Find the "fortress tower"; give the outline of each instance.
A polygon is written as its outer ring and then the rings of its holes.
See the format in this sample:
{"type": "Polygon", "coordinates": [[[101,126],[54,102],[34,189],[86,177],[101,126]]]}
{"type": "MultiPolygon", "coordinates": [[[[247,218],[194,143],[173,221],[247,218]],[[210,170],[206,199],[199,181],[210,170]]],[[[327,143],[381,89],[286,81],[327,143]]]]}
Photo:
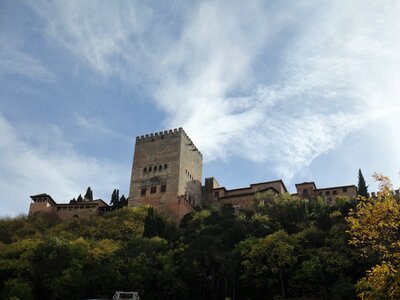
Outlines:
{"type": "Polygon", "coordinates": [[[164,211],[173,217],[179,219],[184,215],[189,212],[197,205],[201,206],[202,172],[202,155],[182,128],[136,137],[129,196],[129,206],[144,204],[150,205],[161,211],[164,211]]]}

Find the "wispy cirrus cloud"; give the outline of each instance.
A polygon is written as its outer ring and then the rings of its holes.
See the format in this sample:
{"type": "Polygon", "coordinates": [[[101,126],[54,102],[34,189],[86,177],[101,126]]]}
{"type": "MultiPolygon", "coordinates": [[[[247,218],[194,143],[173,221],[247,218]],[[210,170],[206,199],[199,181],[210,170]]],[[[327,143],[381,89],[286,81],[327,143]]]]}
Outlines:
{"type": "Polygon", "coordinates": [[[2,207],[1,215],[12,215],[16,212],[27,212],[28,195],[36,194],[45,192],[51,194],[56,201],[65,202],[77,196],[78,191],[84,192],[88,183],[93,189],[96,196],[107,200],[112,188],[121,186],[126,179],[124,175],[129,174],[128,170],[107,161],[77,154],[72,145],[64,140],[61,132],[54,128],[48,128],[47,132],[30,132],[35,135],[52,136],[44,142],[36,146],[29,141],[29,136],[22,136],[17,128],[0,114],[0,188],[2,195],[1,203],[2,207]],[[10,177],[13,181],[10,185],[10,177]]]}
{"type": "Polygon", "coordinates": [[[0,34],[0,76],[13,75],[18,75],[36,80],[51,81],[54,79],[54,74],[39,60],[33,57],[22,50],[22,46],[14,42],[13,39],[0,34]]]}
{"type": "Polygon", "coordinates": [[[90,1],[56,2],[39,1],[31,6],[47,23],[45,30],[46,36],[52,41],[72,52],[79,61],[84,63],[103,76],[116,76],[134,81],[137,71],[128,69],[133,66],[137,68],[144,67],[139,71],[144,72],[145,64],[149,57],[146,47],[143,43],[151,15],[151,10],[138,2],[132,1],[124,1],[114,4],[97,1],[90,1]]]}
{"type": "Polygon", "coordinates": [[[400,28],[396,17],[399,11],[399,5],[389,0],[383,7],[372,2],[352,3],[336,2],[320,8],[310,6],[300,11],[296,7],[280,8],[278,12],[255,5],[253,11],[245,7],[239,17],[225,6],[205,4],[198,14],[187,26],[182,38],[171,51],[172,65],[165,68],[179,71],[170,74],[157,91],[156,98],[169,114],[167,124],[183,124],[209,159],[219,159],[231,155],[243,156],[258,162],[265,162],[280,175],[289,178],[308,165],[318,156],[338,146],[348,134],[367,125],[373,119],[380,118],[399,110],[399,74],[400,28]],[[260,79],[265,71],[257,68],[257,60],[264,60],[275,67],[276,77],[281,78],[277,83],[269,84],[260,79]],[[273,61],[278,55],[264,54],[271,47],[275,47],[274,40],[287,39],[285,47],[279,48],[279,61],[273,61]],[[287,38],[281,35],[296,31],[294,36],[287,38]],[[300,30],[292,28],[297,24],[303,24],[300,30]],[[181,77],[180,68],[188,71],[181,77]],[[232,91],[236,91],[241,97],[235,97],[232,91]]]}
{"type": "Polygon", "coordinates": [[[244,5],[241,1],[217,2],[200,2],[191,8],[175,6],[180,21],[172,24],[159,21],[160,12],[156,8],[132,2],[110,7],[103,3],[87,2],[59,3],[42,3],[34,8],[47,20],[47,36],[71,51],[103,76],[114,76],[135,82],[142,77],[149,79],[154,103],[165,112],[165,127],[184,126],[208,160],[239,156],[267,164],[280,176],[289,177],[308,165],[318,156],[338,146],[346,136],[358,129],[368,127],[368,121],[384,117],[399,110],[399,69],[400,29],[398,19],[400,5],[395,1],[372,2],[368,1],[317,3],[286,3],[282,5],[251,0],[244,5]]]}
{"type": "Polygon", "coordinates": [[[130,142],[131,142],[133,138],[125,136],[109,128],[104,122],[99,119],[92,116],[88,117],[89,116],[84,116],[79,114],[75,114],[75,119],[78,126],[83,129],[91,132],[98,133],[102,135],[114,137],[130,142]]]}

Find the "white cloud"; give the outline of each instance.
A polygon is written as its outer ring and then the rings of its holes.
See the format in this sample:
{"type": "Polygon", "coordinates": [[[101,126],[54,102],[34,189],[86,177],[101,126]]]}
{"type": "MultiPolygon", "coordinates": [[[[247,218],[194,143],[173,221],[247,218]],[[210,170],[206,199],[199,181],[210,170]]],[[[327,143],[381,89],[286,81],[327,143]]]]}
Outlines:
{"type": "Polygon", "coordinates": [[[397,2],[389,1],[385,5],[363,2],[352,4],[336,2],[325,7],[308,11],[312,15],[298,14],[291,8],[282,13],[287,18],[278,18],[274,12],[268,12],[257,6],[254,13],[247,8],[241,8],[244,16],[252,16],[254,27],[250,29],[244,25],[248,19],[234,13],[225,6],[205,4],[203,8],[207,13],[200,12],[187,26],[183,37],[171,51],[171,57],[177,56],[170,70],[190,69],[182,75],[172,73],[157,92],[156,97],[169,113],[168,124],[183,125],[209,159],[220,159],[230,155],[243,156],[255,161],[268,163],[279,175],[289,178],[312,162],[314,158],[338,146],[349,133],[368,124],[372,119],[383,118],[394,110],[399,111],[400,30],[397,18],[400,6],[397,2]],[[260,52],[266,51],[271,44],[268,39],[272,34],[287,28],[288,21],[305,25],[304,29],[298,31],[283,50],[277,70],[281,80],[278,84],[270,85],[259,82],[258,88],[248,89],[248,83],[257,82],[259,76],[250,68],[256,59],[260,59],[260,52]],[[228,97],[235,88],[245,94],[248,105],[238,114],[235,109],[236,103],[243,103],[243,98],[228,97]],[[271,23],[279,27],[272,29],[267,26],[271,23]],[[202,35],[207,27],[207,34],[202,35]]]}
{"type": "MultiPolygon", "coordinates": [[[[183,126],[208,160],[221,159],[236,155],[268,164],[281,176],[290,177],[311,163],[313,159],[339,145],[348,134],[368,125],[369,120],[381,119],[399,109],[400,49],[400,25],[398,19],[400,4],[396,1],[357,1],[349,3],[344,1],[304,3],[266,4],[262,1],[230,2],[207,1],[178,13],[186,14],[171,34],[169,25],[158,21],[156,9],[141,6],[136,2],[107,7],[103,2],[90,2],[84,1],[35,5],[36,9],[48,22],[47,35],[74,53],[100,74],[132,80],[142,77],[153,80],[151,86],[156,104],[166,113],[165,127],[183,126]]],[[[393,126],[399,125],[395,119],[393,126]]]]}
{"type": "Polygon", "coordinates": [[[3,76],[11,74],[15,74],[34,79],[48,81],[53,80],[54,76],[40,61],[29,55],[24,52],[19,45],[13,44],[12,40],[4,37],[5,36],[0,36],[0,43],[3,47],[0,47],[0,76],[3,76]]]}
{"type": "Polygon", "coordinates": [[[104,136],[113,137],[119,138],[129,142],[131,142],[133,138],[125,136],[111,129],[99,119],[91,116],[92,117],[85,117],[79,114],[75,114],[75,118],[77,125],[81,127],[82,129],[97,133],[99,133],[104,136]]]}
{"type": "Polygon", "coordinates": [[[124,175],[128,174],[127,170],[119,166],[114,165],[107,161],[103,161],[86,156],[78,155],[70,144],[64,140],[61,133],[57,129],[46,132],[35,132],[36,135],[51,136],[51,141],[47,140],[44,144],[34,146],[26,141],[26,137],[20,134],[18,129],[11,125],[4,117],[0,116],[0,157],[0,189],[2,193],[1,204],[2,208],[1,215],[14,215],[21,212],[28,213],[30,200],[28,196],[45,192],[51,194],[56,201],[63,202],[69,201],[79,193],[83,193],[89,184],[94,191],[95,196],[107,200],[113,188],[120,186],[126,179],[124,175]]]}
{"type": "Polygon", "coordinates": [[[128,80],[135,80],[137,74],[128,68],[134,64],[137,68],[143,65],[142,73],[145,69],[144,62],[149,59],[142,57],[148,54],[142,50],[142,41],[148,25],[146,21],[151,12],[147,7],[143,6],[138,2],[128,1],[123,1],[116,3],[109,3],[98,1],[77,1],[57,2],[37,1],[32,6],[38,14],[47,21],[46,33],[47,37],[74,53],[79,61],[86,63],[92,68],[104,76],[115,75],[128,80]]]}

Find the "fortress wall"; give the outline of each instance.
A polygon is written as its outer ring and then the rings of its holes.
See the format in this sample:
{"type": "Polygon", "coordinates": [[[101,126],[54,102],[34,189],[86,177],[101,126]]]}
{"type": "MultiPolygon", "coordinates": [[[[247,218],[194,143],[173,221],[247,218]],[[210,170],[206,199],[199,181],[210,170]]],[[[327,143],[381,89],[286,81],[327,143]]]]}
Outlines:
{"type": "Polygon", "coordinates": [[[202,174],[202,155],[197,149],[194,144],[184,131],[182,132],[180,163],[179,179],[178,196],[187,194],[187,200],[189,200],[189,194],[190,196],[190,200],[194,204],[192,206],[201,205],[202,174]]]}
{"type": "Polygon", "coordinates": [[[136,139],[129,196],[129,206],[140,204],[149,204],[162,207],[166,205],[168,201],[176,198],[178,192],[179,164],[181,137],[181,132],[176,129],[159,133],[138,137],[136,139]],[[161,185],[166,185],[166,191],[161,193],[161,185]],[[151,186],[156,186],[156,193],[151,193],[151,186]],[[141,195],[141,189],[146,189],[146,195],[141,195]]]}
{"type": "Polygon", "coordinates": [[[150,205],[162,211],[166,211],[173,215],[181,215],[182,211],[188,212],[193,208],[189,207],[183,206],[177,201],[178,197],[187,195],[187,200],[196,201],[193,205],[197,204],[201,205],[202,156],[202,155],[187,135],[182,128],[144,135],[136,138],[129,195],[129,206],[144,204],[150,205]],[[166,187],[165,191],[162,190],[162,186],[166,187]]]}
{"type": "Polygon", "coordinates": [[[245,195],[243,196],[235,197],[223,199],[220,200],[220,205],[224,205],[228,204],[232,205],[235,209],[239,209],[252,210],[254,209],[254,195],[245,195]]]}
{"type": "Polygon", "coordinates": [[[34,202],[30,204],[29,213],[29,215],[32,215],[38,213],[50,213],[54,212],[54,206],[52,206],[47,202],[34,202]]]}
{"type": "Polygon", "coordinates": [[[286,192],[284,187],[280,181],[271,181],[273,182],[269,182],[258,184],[252,184],[251,187],[253,188],[254,192],[258,192],[269,188],[273,188],[280,193],[283,194],[286,192]]]}

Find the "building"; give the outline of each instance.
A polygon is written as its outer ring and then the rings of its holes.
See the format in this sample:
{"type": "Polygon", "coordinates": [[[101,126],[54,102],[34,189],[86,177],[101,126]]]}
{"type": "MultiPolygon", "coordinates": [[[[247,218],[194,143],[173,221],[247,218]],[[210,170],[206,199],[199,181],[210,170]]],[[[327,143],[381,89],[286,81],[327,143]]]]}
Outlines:
{"type": "Polygon", "coordinates": [[[296,195],[303,198],[310,198],[323,197],[330,201],[334,202],[337,198],[342,197],[352,198],[356,196],[357,192],[357,187],[354,185],[350,185],[340,186],[321,188],[317,188],[314,182],[304,182],[295,185],[297,191],[296,195]]]}
{"type": "Polygon", "coordinates": [[[241,209],[244,210],[252,210],[254,203],[254,195],[257,193],[261,193],[269,191],[273,192],[275,194],[282,194],[288,192],[282,180],[280,180],[265,182],[252,184],[248,187],[234,189],[228,190],[224,187],[220,187],[218,183],[212,176],[211,178],[205,178],[205,184],[203,188],[203,204],[207,206],[221,206],[229,204],[233,206],[237,210],[241,209]]]}
{"type": "Polygon", "coordinates": [[[106,211],[110,210],[110,206],[101,199],[93,200],[81,201],[83,202],[67,203],[57,204],[50,195],[44,193],[39,195],[29,196],[32,200],[29,211],[29,215],[33,215],[39,213],[49,213],[58,215],[60,219],[64,220],[73,218],[77,218],[100,215],[106,211]]]}
{"type": "MultiPolygon", "coordinates": [[[[181,219],[184,215],[190,212],[197,206],[201,207],[222,206],[228,204],[232,205],[236,210],[252,210],[254,203],[254,194],[270,191],[276,194],[281,194],[289,192],[282,180],[277,180],[251,184],[247,187],[233,189],[229,190],[220,186],[215,178],[211,177],[205,179],[204,187],[202,183],[202,170],[203,156],[182,128],[177,129],[148,134],[136,137],[132,168],[128,201],[128,206],[145,205],[151,205],[159,211],[165,212],[177,220],[181,219]]],[[[40,212],[52,212],[58,214],[61,219],[99,215],[116,208],[109,205],[102,200],[83,199],[83,201],[58,204],[47,194],[31,196],[32,201],[29,212],[30,215],[40,212]]],[[[314,182],[296,183],[297,196],[305,198],[313,198],[321,196],[333,201],[338,197],[344,197],[351,198],[356,196],[357,190],[355,185],[351,185],[323,188],[317,188],[314,182]]]]}
{"type": "MultiPolygon", "coordinates": [[[[289,192],[282,180],[277,180],[251,184],[247,187],[228,190],[220,185],[214,177],[206,178],[202,187],[202,155],[182,128],[172,130],[143,135],[136,138],[129,195],[129,206],[147,204],[167,213],[179,220],[184,215],[192,210],[197,205],[201,207],[220,206],[229,204],[237,209],[250,210],[254,207],[254,194],[269,191],[278,194],[289,192]]],[[[314,182],[307,182],[296,185],[297,196],[313,198],[319,196],[323,196],[333,201],[339,196],[351,198],[356,196],[356,186],[354,185],[317,189],[314,182]]]]}
{"type": "Polygon", "coordinates": [[[202,188],[202,163],[203,159],[202,155],[182,128],[150,134],[136,138],[129,195],[129,206],[145,204],[150,205],[159,210],[164,211],[178,219],[192,210],[197,205],[201,206],[202,188]]]}

